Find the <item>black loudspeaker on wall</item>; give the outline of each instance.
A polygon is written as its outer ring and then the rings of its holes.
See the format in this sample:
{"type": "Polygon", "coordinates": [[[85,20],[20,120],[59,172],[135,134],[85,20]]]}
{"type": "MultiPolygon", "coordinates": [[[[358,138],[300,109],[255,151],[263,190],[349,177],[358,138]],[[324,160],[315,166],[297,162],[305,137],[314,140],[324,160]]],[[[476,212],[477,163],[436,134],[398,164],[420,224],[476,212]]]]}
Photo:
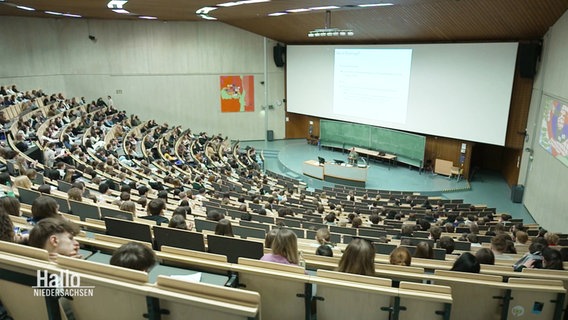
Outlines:
{"type": "Polygon", "coordinates": [[[542,47],[540,43],[520,43],[518,50],[518,59],[520,76],[524,78],[534,78],[537,70],[537,63],[539,59],[541,52],[542,47]]]}
{"type": "Polygon", "coordinates": [[[277,44],[273,49],[273,54],[274,62],[277,67],[284,67],[286,59],[286,47],[283,46],[279,44],[277,44]]]}

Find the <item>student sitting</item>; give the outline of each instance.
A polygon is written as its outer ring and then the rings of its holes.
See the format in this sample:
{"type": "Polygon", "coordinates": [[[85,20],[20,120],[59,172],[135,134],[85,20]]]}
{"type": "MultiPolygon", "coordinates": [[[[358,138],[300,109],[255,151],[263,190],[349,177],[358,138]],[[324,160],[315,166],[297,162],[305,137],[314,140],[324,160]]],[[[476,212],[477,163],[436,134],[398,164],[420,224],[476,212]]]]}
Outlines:
{"type": "Polygon", "coordinates": [[[157,261],[156,256],[153,250],[145,245],[135,242],[130,242],[123,245],[116,250],[111,257],[110,264],[113,265],[136,270],[148,272],[156,265],[157,261]]]}
{"type": "Polygon", "coordinates": [[[230,237],[234,237],[233,231],[232,230],[232,226],[230,221],[226,219],[222,219],[218,221],[218,222],[215,229],[215,234],[217,235],[221,235],[230,237]]]}
{"type": "Polygon", "coordinates": [[[480,273],[480,264],[474,255],[468,252],[464,252],[457,258],[452,267],[450,271],[466,272],[473,273],[480,273]]]}
{"type": "Polygon", "coordinates": [[[163,212],[165,208],[165,204],[163,200],[159,199],[153,199],[148,203],[147,207],[147,211],[148,215],[146,216],[140,217],[144,219],[156,221],[159,225],[162,223],[169,223],[169,219],[163,216],[163,212]]]}
{"type": "Polygon", "coordinates": [[[265,261],[285,264],[294,265],[299,265],[300,260],[298,250],[297,239],[296,234],[292,231],[288,229],[279,229],[272,243],[272,253],[268,253],[263,255],[260,260],[265,261]]]}
{"type": "Polygon", "coordinates": [[[78,226],[71,222],[62,218],[45,218],[38,222],[31,230],[29,236],[29,244],[34,247],[44,249],[48,251],[50,255],[50,259],[55,260],[58,254],[70,257],[82,258],[79,252],[79,243],[73,238],[78,234],[80,230],[78,226]]]}
{"type": "Polygon", "coordinates": [[[391,265],[410,266],[412,257],[409,251],[406,247],[396,247],[391,253],[389,259],[391,265]]]}
{"type": "Polygon", "coordinates": [[[375,249],[371,242],[363,239],[355,238],[349,243],[339,262],[338,269],[339,272],[343,272],[362,275],[375,276],[375,271],[374,263],[375,255],[375,249]]]}

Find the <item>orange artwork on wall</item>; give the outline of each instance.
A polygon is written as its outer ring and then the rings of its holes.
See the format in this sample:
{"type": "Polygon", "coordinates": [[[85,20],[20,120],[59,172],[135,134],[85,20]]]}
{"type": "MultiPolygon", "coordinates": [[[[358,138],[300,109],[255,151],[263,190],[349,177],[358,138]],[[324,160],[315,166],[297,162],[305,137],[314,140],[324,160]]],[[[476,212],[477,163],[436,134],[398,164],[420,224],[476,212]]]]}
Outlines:
{"type": "Polygon", "coordinates": [[[254,76],[250,75],[245,76],[220,76],[220,88],[221,110],[223,112],[254,112],[254,76]]]}

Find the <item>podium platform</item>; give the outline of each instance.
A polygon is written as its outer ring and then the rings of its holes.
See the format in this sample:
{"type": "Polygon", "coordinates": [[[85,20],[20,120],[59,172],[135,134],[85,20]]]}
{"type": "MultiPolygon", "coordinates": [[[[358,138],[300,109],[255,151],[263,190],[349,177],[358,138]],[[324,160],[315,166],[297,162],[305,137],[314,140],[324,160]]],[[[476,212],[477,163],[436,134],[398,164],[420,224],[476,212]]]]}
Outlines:
{"type": "Polygon", "coordinates": [[[327,162],[321,165],[318,161],[312,160],[307,160],[302,165],[303,174],[320,180],[336,183],[361,187],[365,187],[367,178],[368,168],[367,166],[361,166],[345,164],[339,164],[327,162]]]}

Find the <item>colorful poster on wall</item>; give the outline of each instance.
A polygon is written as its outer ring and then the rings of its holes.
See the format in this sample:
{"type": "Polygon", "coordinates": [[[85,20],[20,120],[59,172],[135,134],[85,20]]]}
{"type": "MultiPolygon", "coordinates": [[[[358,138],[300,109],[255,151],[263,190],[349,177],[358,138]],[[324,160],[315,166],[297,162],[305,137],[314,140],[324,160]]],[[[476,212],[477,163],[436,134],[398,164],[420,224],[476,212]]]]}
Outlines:
{"type": "Polygon", "coordinates": [[[220,76],[220,84],[221,112],[254,112],[254,76],[250,75],[244,76],[220,76]]]}
{"type": "Polygon", "coordinates": [[[544,104],[540,136],[540,145],[565,165],[568,166],[568,104],[564,102],[548,97],[544,97],[544,104]]]}

